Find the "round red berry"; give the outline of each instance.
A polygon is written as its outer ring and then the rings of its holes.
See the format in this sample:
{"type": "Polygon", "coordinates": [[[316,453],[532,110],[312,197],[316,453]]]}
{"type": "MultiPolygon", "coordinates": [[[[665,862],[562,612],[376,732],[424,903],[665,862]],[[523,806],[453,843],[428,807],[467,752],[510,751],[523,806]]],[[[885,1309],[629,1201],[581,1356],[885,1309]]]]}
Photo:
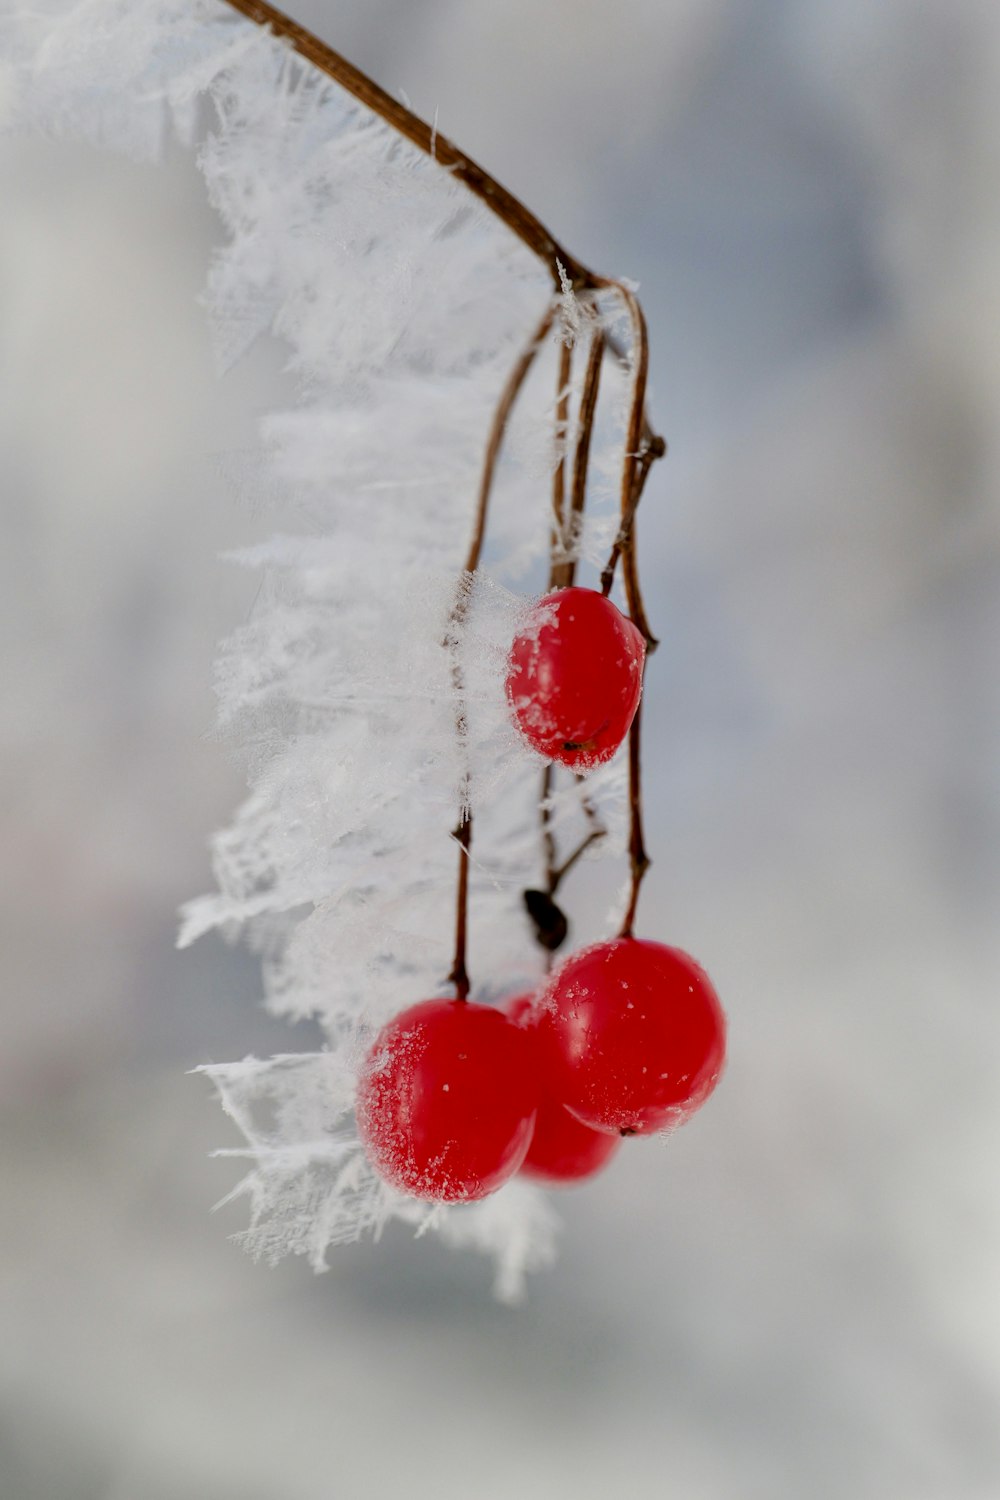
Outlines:
{"type": "Polygon", "coordinates": [[[682,1123],[709,1096],[718,1079],[725,1055],[725,1019],[713,986],[700,966],[682,950],[646,940],[626,938],[594,945],[569,958],[553,975],[538,1001],[536,1027],[542,1051],[543,1087],[584,1124],[599,1130],[629,1134],[646,1134],[682,1123]]]}
{"type": "MultiPolygon", "coordinates": [[[[576,1182],[593,1175],[603,1168],[619,1148],[620,1138],[585,1125],[542,1091],[530,1146],[520,1173],[553,1184],[576,1182]]],[[[507,1014],[514,1023],[531,1029],[534,1021],[532,996],[520,996],[508,1005],[507,1014]]]]}
{"type": "Polygon", "coordinates": [[[455,1000],[435,999],[416,1004],[390,1021],[378,1035],[363,1064],[355,1097],[358,1133],[370,1162],[384,1179],[402,1192],[434,1201],[461,1202],[482,1198],[497,1189],[520,1168],[530,1143],[539,1093],[535,1041],[497,1009],[455,1000]]]}
{"type": "Polygon", "coordinates": [[[547,595],[533,607],[524,626],[513,641],[508,660],[506,690],[516,724],[529,745],[546,758],[583,771],[608,761],[620,746],[635,715],[641,694],[645,645],[641,632],[606,598],[594,590],[572,587],[547,595]]]}

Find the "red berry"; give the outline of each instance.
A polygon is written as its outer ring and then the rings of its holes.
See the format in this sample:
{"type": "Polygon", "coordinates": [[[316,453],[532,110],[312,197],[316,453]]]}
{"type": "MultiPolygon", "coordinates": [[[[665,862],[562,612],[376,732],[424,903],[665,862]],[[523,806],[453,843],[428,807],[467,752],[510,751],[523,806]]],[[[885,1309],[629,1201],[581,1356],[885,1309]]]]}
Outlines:
{"type": "MultiPolygon", "coordinates": [[[[618,1137],[593,1129],[577,1120],[563,1106],[543,1092],[539,1105],[532,1139],[521,1170],[522,1174],[552,1183],[566,1183],[581,1180],[598,1172],[618,1150],[621,1141],[618,1137]]],[[[508,1005],[507,1014],[515,1024],[530,1028],[534,1021],[532,996],[521,996],[508,1005]]]]}
{"type": "Polygon", "coordinates": [[[454,1000],[434,999],[414,1005],[390,1021],[378,1035],[362,1066],[356,1097],[356,1124],[369,1161],[391,1186],[417,1197],[446,1202],[471,1201],[492,1193],[520,1168],[530,1143],[539,1091],[534,1040],[496,1009],[454,1000]]]}
{"type": "Polygon", "coordinates": [[[626,1134],[646,1134],[681,1123],[709,1096],[720,1074],[725,1054],[725,1019],[713,987],[701,967],[681,950],[654,942],[629,938],[601,943],[575,954],[555,972],[538,1001],[537,1029],[542,1051],[543,1088],[562,1102],[579,1120],[595,1129],[626,1134]]]}
{"type": "Polygon", "coordinates": [[[534,606],[524,627],[514,639],[508,661],[506,689],[517,727],[530,746],[546,758],[585,771],[609,760],[621,744],[634,717],[641,696],[645,643],[641,632],[609,600],[594,590],[572,587],[547,595],[534,606]]]}

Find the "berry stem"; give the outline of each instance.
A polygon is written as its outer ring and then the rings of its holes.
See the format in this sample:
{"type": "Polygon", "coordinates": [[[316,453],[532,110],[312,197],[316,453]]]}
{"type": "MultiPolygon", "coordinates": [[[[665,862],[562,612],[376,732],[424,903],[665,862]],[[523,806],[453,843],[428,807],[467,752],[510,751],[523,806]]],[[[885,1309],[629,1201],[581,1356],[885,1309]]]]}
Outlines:
{"type": "MultiPolygon", "coordinates": [[[[633,324],[632,358],[634,373],[621,486],[621,521],[618,535],[602,577],[602,591],[606,597],[612,585],[617,561],[621,556],[623,579],[630,617],[646,639],[647,656],[657,647],[645,614],[637,567],[634,524],[636,512],[651,464],[666,450],[663,439],[645,436],[643,429],[648,365],[648,334],[642,309],[630,288],[620,287],[633,324]]],[[[629,845],[631,881],[629,902],[620,932],[621,937],[632,937],[642,880],[651,862],[646,851],[644,837],[641,777],[641,699],[629,731],[629,787],[630,833],[629,845]]]]}
{"type": "Polygon", "coordinates": [[[483,461],[473,532],[463,570],[457,586],[445,643],[452,653],[452,678],[456,702],[456,731],[464,763],[460,782],[461,808],[459,822],[453,836],[460,846],[456,890],[455,944],[453,964],[447,980],[456,986],[456,998],[464,1003],[471,987],[466,962],[468,928],[468,879],[472,834],[471,781],[465,750],[467,723],[464,676],[461,660],[461,636],[471,597],[471,581],[479,565],[485,534],[491,493],[497,464],[509,418],[529,372],[550,330],[555,309],[550,303],[507,378],[494,412],[483,461]]]}
{"type": "Polygon", "coordinates": [[[597,818],[587,799],[583,796],[582,801],[588,820],[592,825],[588,833],[569,857],[556,869],[551,870],[548,875],[548,891],[554,896],[562,881],[589,847],[605,836],[606,830],[597,818]]]}
{"type": "MultiPolygon", "coordinates": [[[[557,523],[551,534],[551,555],[549,590],[573,586],[576,570],[576,551],[585,504],[590,445],[599,391],[601,368],[606,347],[604,335],[596,330],[591,339],[579,404],[572,469],[569,515],[565,514],[564,461],[561,452],[555,469],[553,487],[553,510],[557,523]]],[[[557,866],[557,848],[551,825],[551,800],[555,767],[549,763],[543,771],[539,804],[546,888],[549,895],[553,897],[562,881],[585,851],[606,833],[585,793],[581,793],[581,804],[589,825],[589,832],[562,865],[557,866]]],[[[569,360],[560,358],[556,421],[557,443],[565,443],[571,370],[569,360]]],[[[551,965],[552,949],[544,944],[547,964],[551,965]]],[[[582,786],[584,778],[577,776],[576,781],[582,786]]]]}
{"type": "MultiPolygon", "coordinates": [[[[489,503],[498,459],[509,419],[528,374],[553,325],[554,307],[550,303],[511,371],[495,408],[486,447],[478,494],[475,521],[464,568],[466,574],[474,573],[478,566],[485,537],[489,503]]],[[[453,622],[464,617],[467,600],[463,603],[456,599],[456,609],[451,616],[453,622]]]]}
{"type": "Polygon", "coordinates": [[[552,561],[550,572],[550,588],[557,565],[557,559],[566,556],[567,540],[567,528],[565,512],[565,477],[570,393],[572,381],[572,345],[562,337],[559,342],[557,369],[557,391],[555,408],[554,461],[552,480],[552,521],[550,535],[550,554],[552,561]]]}
{"type": "Polygon", "coordinates": [[[610,556],[601,576],[601,592],[607,597],[612,587],[618,560],[622,559],[623,574],[630,616],[645,637],[648,654],[655,650],[657,642],[650,629],[643,604],[634,555],[634,529],[635,517],[651,464],[665,453],[666,445],[662,437],[645,431],[645,400],[649,362],[648,330],[641,307],[631,289],[619,283],[615,283],[628,311],[633,333],[631,356],[633,383],[626,433],[621,484],[620,525],[610,556]]]}
{"type": "Polygon", "coordinates": [[[631,882],[629,904],[618,935],[623,938],[632,937],[641,884],[651,862],[645,849],[643,827],[641,778],[641,737],[640,726],[642,703],[641,698],[629,732],[629,785],[630,831],[629,851],[631,874],[631,882]]]}
{"type": "Polygon", "coordinates": [[[557,855],[557,848],[552,828],[551,799],[554,777],[554,767],[551,763],[546,765],[542,773],[541,790],[539,804],[540,822],[545,871],[545,888],[550,895],[554,893],[557,882],[555,878],[557,855]]]}
{"type": "Polygon", "coordinates": [[[604,337],[598,330],[591,338],[578,411],[576,440],[573,459],[569,515],[563,529],[562,555],[558,560],[554,552],[550,580],[550,589],[571,587],[575,580],[579,536],[585,504],[591,440],[599,392],[601,370],[605,349],[604,337]]]}
{"type": "MultiPolygon", "coordinates": [[[[629,362],[634,373],[622,475],[620,528],[601,580],[602,593],[609,594],[620,557],[631,618],[644,635],[650,653],[656,646],[643,606],[634,549],[634,518],[651,464],[666,452],[666,444],[649,424],[645,404],[649,357],[647,330],[642,310],[629,285],[595,274],[564,249],[535,215],[515,196],[468,156],[320,39],[265,0],[226,0],[231,9],[289,43],[297,54],[326,75],[466,186],[545,265],[556,293],[565,293],[566,283],[576,293],[618,292],[633,328],[629,362]]],[[[488,443],[466,575],[475,571],[482,545],[493,473],[509,414],[554,316],[551,308],[512,373],[495,414],[488,443]]],[[[630,730],[630,781],[632,893],[623,933],[630,934],[641,880],[648,863],[642,836],[639,723],[638,712],[630,730]]],[[[463,786],[463,809],[456,835],[460,845],[456,955],[451,976],[463,1000],[469,985],[465,964],[468,864],[472,827],[467,770],[463,786]]],[[[468,577],[464,576],[457,593],[449,639],[456,653],[452,676],[456,687],[458,733],[464,741],[465,715],[463,679],[457,653],[457,638],[468,604],[468,577]]],[[[578,440],[588,446],[593,410],[587,423],[581,419],[578,440]]],[[[606,343],[621,360],[624,356],[611,336],[606,343]]],[[[582,457],[581,482],[585,488],[586,445],[582,457]]]]}
{"type": "MultiPolygon", "coordinates": [[[[551,592],[559,563],[558,559],[565,556],[566,546],[565,515],[565,455],[572,373],[572,346],[564,337],[560,341],[557,369],[557,387],[555,415],[554,463],[552,481],[552,521],[550,529],[550,563],[549,588],[551,592]]],[[[539,806],[541,832],[547,888],[551,895],[553,889],[552,880],[557,854],[554,836],[552,832],[550,799],[555,768],[548,763],[543,770],[539,806]]],[[[552,950],[543,943],[543,933],[539,931],[535,935],[545,948],[547,968],[552,964],[552,950]]]]}
{"type": "Polygon", "coordinates": [[[453,835],[459,845],[459,857],[456,892],[455,954],[452,968],[448,976],[448,982],[455,984],[456,1000],[463,1002],[467,1000],[470,988],[470,981],[466,964],[468,917],[468,875],[473,825],[471,807],[465,806],[462,810],[459,823],[453,835]]]}

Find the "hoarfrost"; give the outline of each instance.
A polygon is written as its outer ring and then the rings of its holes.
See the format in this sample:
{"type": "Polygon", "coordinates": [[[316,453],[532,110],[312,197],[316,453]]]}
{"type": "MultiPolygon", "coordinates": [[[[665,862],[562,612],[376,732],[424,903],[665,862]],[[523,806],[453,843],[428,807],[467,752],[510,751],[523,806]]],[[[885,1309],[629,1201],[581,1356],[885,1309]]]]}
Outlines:
{"type": "MultiPolygon", "coordinates": [[[[228,234],[211,267],[204,299],[220,367],[229,367],[265,332],[283,338],[300,396],[295,408],[265,415],[248,487],[282,504],[298,528],[235,556],[263,577],[253,616],[224,643],[218,669],[220,725],[248,751],[249,797],[212,846],[218,890],[184,907],[180,943],[213,929],[243,933],[262,955],[268,1006],[279,1015],[320,1019],[327,1050],[205,1068],[244,1138],[248,1173],[233,1191],[251,1200],[246,1247],[269,1261],[292,1251],[324,1269],[329,1248],[399,1220],[495,1258],[498,1296],[517,1298],[526,1272],[552,1259],[555,1221],[543,1193],[519,1180],[481,1204],[436,1210],[389,1191],[363,1159],[351,1115],[356,1064],[375,1029],[397,1009],[441,991],[450,958],[458,787],[467,768],[477,817],[470,901],[474,967],[495,997],[532,983],[540,973],[519,896],[539,875],[535,763],[511,730],[502,693],[504,655],[522,607],[508,588],[546,549],[555,357],[541,358],[509,432],[494,494],[488,569],[471,581],[461,642],[468,724],[460,745],[446,637],[491,413],[509,371],[552,291],[536,260],[452,178],[268,33],[213,0],[35,0],[0,17],[0,93],[4,126],[81,138],[141,159],[156,159],[170,132],[197,148],[209,195],[228,234]]],[[[595,561],[614,529],[608,516],[623,390],[598,428],[593,464],[598,512],[583,529],[582,555],[595,561]]],[[[589,797],[608,834],[595,853],[623,848],[622,769],[610,765],[589,780],[589,797]]],[[[555,791],[551,813],[557,834],[581,816],[573,783],[555,791]]],[[[568,286],[560,299],[566,338],[587,321],[568,286]]]]}

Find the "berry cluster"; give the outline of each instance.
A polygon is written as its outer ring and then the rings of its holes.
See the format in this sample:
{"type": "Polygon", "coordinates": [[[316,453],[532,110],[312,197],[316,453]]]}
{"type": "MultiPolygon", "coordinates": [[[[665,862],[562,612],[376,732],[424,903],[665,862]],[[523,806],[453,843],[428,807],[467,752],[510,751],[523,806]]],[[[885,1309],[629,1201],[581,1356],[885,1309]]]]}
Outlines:
{"type": "MultiPolygon", "coordinates": [[[[709,1096],[720,1074],[725,1050],[725,1020],[715,992],[705,972],[681,950],[628,935],[584,949],[563,962],[537,994],[518,996],[504,1011],[464,999],[432,999],[414,1005],[391,1020],[377,1037],[362,1066],[356,1100],[357,1129],[370,1161],[384,1179],[402,1192],[433,1201],[466,1202],[485,1197],[518,1172],[553,1183],[573,1182],[596,1173],[615,1155],[622,1137],[668,1130],[683,1122],[709,1096]]],[[[585,771],[608,760],[621,745],[639,705],[644,657],[644,637],[603,595],[570,586],[541,600],[511,647],[505,686],[515,722],[528,743],[548,759],[585,771]]]]}

